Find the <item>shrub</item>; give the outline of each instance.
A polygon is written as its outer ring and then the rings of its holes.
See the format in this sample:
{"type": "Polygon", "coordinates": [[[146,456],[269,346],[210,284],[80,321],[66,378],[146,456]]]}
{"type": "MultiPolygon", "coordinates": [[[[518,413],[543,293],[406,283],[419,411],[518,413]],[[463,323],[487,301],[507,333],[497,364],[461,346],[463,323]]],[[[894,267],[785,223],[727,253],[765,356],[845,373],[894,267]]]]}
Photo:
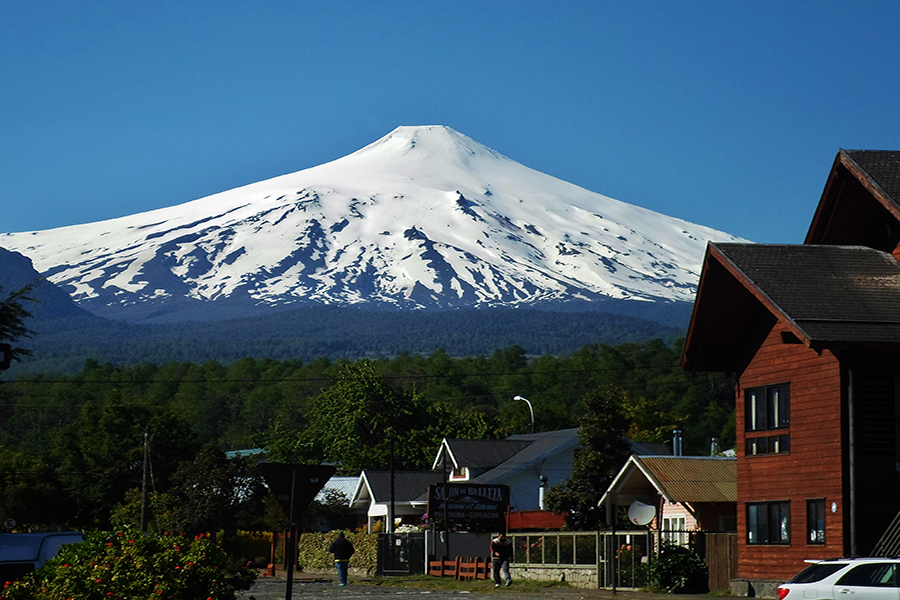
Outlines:
{"type": "Polygon", "coordinates": [[[246,567],[230,567],[225,553],[216,540],[205,535],[190,537],[182,535],[149,535],[134,531],[115,532],[85,532],[85,543],[64,546],[58,555],[39,570],[18,581],[6,584],[0,595],[0,600],[52,600],[68,598],[82,600],[146,600],[153,597],[162,600],[234,600],[236,591],[249,589],[257,574],[246,567]]]}
{"type": "MultiPolygon", "coordinates": [[[[334,556],[327,551],[335,538],[337,531],[326,533],[304,533],[300,535],[298,546],[298,566],[302,570],[334,569],[334,556]]],[[[370,574],[374,574],[377,567],[377,545],[378,535],[356,532],[346,532],[346,537],[354,546],[355,552],[350,562],[350,567],[360,569],[370,574]]]]}
{"type": "Polygon", "coordinates": [[[649,566],[648,578],[651,589],[658,592],[679,593],[702,593],[708,591],[708,568],[704,561],[696,552],[682,546],[672,545],[664,545],[661,550],[659,558],[649,566]]]}

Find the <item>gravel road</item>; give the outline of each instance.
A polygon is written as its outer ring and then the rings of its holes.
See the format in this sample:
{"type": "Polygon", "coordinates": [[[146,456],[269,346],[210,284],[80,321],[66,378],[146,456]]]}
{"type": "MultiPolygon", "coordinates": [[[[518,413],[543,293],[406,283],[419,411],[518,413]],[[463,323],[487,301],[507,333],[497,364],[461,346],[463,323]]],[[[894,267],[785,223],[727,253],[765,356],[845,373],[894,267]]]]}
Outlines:
{"type": "MultiPolygon", "coordinates": [[[[620,591],[614,594],[605,590],[584,590],[572,588],[531,588],[526,591],[516,589],[515,583],[510,587],[494,588],[492,583],[483,581],[471,582],[471,588],[464,590],[435,590],[393,585],[387,586],[378,585],[378,581],[373,579],[351,580],[348,586],[341,588],[333,578],[321,577],[306,577],[294,579],[291,600],[303,600],[325,597],[359,600],[370,598],[395,597],[410,600],[464,600],[491,595],[500,600],[673,600],[681,598],[699,600],[712,597],[701,595],[666,595],[641,592],[620,591]]],[[[285,600],[286,582],[283,578],[259,578],[252,589],[239,595],[240,600],[285,600]]]]}

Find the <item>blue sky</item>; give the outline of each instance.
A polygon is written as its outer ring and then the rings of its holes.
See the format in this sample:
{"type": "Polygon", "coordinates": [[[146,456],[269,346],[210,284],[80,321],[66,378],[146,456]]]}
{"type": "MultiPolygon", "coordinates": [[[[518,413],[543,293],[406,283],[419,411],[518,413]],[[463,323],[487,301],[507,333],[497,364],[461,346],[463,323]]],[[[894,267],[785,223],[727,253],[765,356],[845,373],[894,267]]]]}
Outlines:
{"type": "Polygon", "coordinates": [[[857,2],[527,1],[210,1],[146,2],[49,0],[0,4],[0,232],[27,231],[101,220],[172,205],[332,160],[370,143],[400,125],[445,124],[530,167],[614,198],[764,243],[801,243],[838,148],[900,149],[900,4],[894,0],[857,2]]]}

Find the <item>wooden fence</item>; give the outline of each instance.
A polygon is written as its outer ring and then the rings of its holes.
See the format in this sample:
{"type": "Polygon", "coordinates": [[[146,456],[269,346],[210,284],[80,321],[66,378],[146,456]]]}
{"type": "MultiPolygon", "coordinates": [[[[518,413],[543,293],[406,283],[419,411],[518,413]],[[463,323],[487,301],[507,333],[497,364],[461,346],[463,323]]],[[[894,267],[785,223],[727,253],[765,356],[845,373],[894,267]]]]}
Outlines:
{"type": "Polygon", "coordinates": [[[491,562],[490,558],[475,557],[448,559],[446,556],[436,561],[429,561],[429,575],[441,577],[448,576],[453,577],[458,580],[487,579],[491,577],[491,562]]]}
{"type": "Polygon", "coordinates": [[[737,533],[705,533],[704,559],[708,567],[709,581],[709,587],[711,591],[730,591],[731,580],[736,577],[737,569],[737,533]]]}

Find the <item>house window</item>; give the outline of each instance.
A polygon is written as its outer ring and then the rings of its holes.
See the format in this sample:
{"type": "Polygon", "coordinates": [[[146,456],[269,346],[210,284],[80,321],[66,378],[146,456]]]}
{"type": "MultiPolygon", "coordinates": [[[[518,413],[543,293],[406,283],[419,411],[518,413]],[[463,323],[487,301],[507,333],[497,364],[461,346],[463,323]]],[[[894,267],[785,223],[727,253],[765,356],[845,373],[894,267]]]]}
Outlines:
{"type": "Polygon", "coordinates": [[[677,545],[686,546],[688,537],[687,532],[686,517],[669,517],[663,519],[663,540],[671,544],[677,545]]]}
{"type": "Polygon", "coordinates": [[[776,436],[769,436],[749,438],[746,439],[746,456],[752,456],[770,454],[788,453],[790,444],[788,435],[778,435],[776,436]]]}
{"type": "Polygon", "coordinates": [[[807,500],[807,544],[825,544],[825,499],[814,499],[812,500],[807,500]]]}
{"type": "Polygon", "coordinates": [[[790,544],[790,504],[786,501],[772,502],[747,503],[747,543],[751,545],[772,544],[790,544]]]}
{"type": "MultiPolygon", "coordinates": [[[[768,432],[789,428],[789,384],[784,384],[747,389],[745,395],[745,431],[750,432],[768,432]]],[[[746,456],[753,456],[771,454],[781,454],[789,452],[790,446],[789,434],[784,433],[774,435],[748,436],[746,440],[746,456]]]]}

